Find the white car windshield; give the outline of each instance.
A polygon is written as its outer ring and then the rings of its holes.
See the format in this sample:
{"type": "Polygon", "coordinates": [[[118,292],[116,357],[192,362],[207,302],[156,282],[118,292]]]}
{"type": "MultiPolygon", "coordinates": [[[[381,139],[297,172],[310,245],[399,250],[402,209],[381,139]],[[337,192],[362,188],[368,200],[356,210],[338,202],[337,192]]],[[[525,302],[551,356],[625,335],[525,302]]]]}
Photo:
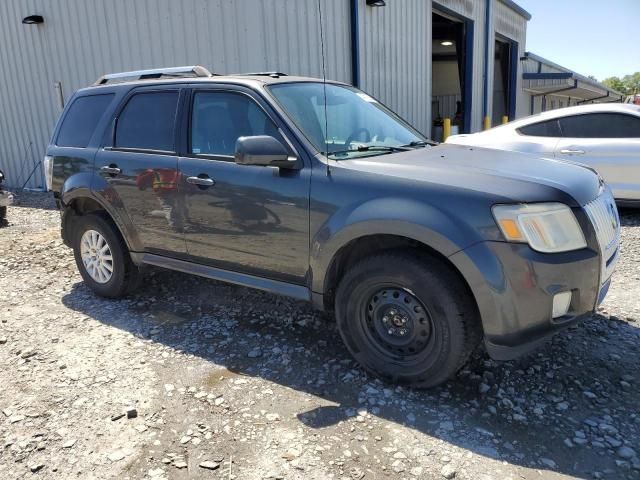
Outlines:
{"type": "Polygon", "coordinates": [[[344,159],[381,154],[421,147],[429,143],[423,136],[392,112],[370,96],[354,88],[329,83],[325,84],[318,82],[280,83],[269,87],[269,91],[291,119],[318,151],[334,159],[344,159]],[[326,92],[326,117],[325,114],[325,90],[326,92]]]}

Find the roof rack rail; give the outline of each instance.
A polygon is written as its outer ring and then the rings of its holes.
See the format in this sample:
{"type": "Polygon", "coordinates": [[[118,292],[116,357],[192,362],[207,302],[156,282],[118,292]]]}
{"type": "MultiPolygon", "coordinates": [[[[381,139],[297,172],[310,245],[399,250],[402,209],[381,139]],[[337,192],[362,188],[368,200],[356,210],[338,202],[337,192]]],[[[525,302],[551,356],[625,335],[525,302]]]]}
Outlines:
{"type": "Polygon", "coordinates": [[[253,72],[236,74],[239,76],[268,76],[273,78],[277,78],[283,76],[289,76],[285,73],[274,71],[266,71],[264,72],[253,72]]]}
{"type": "Polygon", "coordinates": [[[209,77],[215,75],[202,66],[195,65],[193,66],[172,67],[113,73],[104,75],[94,82],[93,86],[104,85],[110,82],[123,82],[150,79],[156,79],[164,77],[185,77],[189,76],[198,77],[209,77]]]}

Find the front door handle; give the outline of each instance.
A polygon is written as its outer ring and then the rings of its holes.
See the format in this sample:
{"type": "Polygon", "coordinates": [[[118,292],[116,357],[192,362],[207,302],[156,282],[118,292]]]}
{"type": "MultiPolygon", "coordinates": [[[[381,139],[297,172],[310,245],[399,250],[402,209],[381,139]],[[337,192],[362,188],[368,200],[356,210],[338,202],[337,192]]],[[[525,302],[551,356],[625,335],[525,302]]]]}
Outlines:
{"type": "Polygon", "coordinates": [[[106,173],[110,175],[116,175],[121,174],[122,170],[116,166],[112,164],[113,165],[105,166],[101,167],[100,171],[104,173],[106,173]]]}
{"type": "Polygon", "coordinates": [[[208,177],[203,177],[194,176],[190,177],[186,178],[187,183],[195,185],[209,187],[209,186],[213,186],[216,182],[214,180],[208,177]]]}
{"type": "Polygon", "coordinates": [[[559,151],[561,154],[570,155],[584,155],[586,152],[583,150],[563,149],[559,151]]]}

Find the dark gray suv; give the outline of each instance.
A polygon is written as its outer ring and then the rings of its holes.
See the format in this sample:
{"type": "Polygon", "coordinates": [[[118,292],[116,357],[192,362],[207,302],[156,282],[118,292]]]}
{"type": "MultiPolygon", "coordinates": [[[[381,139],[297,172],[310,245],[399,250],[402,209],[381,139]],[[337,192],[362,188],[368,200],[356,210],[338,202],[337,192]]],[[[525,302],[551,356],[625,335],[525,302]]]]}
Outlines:
{"type": "Polygon", "coordinates": [[[317,308],[334,312],[343,341],[362,366],[386,380],[422,387],[437,385],[456,373],[482,338],[492,358],[509,360],[530,350],[558,330],[592,313],[605,296],[618,255],[619,217],[609,189],[594,171],[579,165],[508,152],[448,145],[435,146],[371,96],[348,85],[275,73],[215,76],[199,66],[108,75],[72,96],[56,127],[44,161],[48,179],[62,213],[62,238],[73,250],[84,282],[99,295],[113,298],[125,295],[138,285],[144,265],[153,265],[256,288],[313,302],[317,308]]]}

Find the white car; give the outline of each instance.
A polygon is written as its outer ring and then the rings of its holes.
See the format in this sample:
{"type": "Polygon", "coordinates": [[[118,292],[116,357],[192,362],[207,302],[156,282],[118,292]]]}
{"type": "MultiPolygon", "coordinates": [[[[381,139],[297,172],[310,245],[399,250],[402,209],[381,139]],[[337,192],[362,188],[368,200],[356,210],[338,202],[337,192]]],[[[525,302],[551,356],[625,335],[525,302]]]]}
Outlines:
{"type": "Polygon", "coordinates": [[[596,169],[612,189],[616,201],[621,205],[640,206],[640,106],[631,104],[595,104],[563,108],[520,119],[480,133],[450,136],[445,143],[476,146],[529,153],[582,163],[596,169]]]}

